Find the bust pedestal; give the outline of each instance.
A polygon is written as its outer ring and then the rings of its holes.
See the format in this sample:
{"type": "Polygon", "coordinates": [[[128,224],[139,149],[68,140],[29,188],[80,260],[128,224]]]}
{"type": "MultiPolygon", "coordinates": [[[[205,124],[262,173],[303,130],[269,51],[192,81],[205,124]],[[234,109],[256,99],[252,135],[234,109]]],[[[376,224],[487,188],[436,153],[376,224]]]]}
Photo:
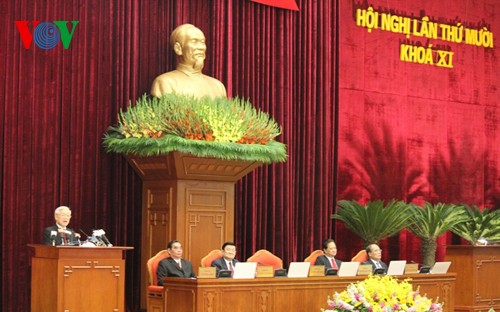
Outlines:
{"type": "Polygon", "coordinates": [[[143,293],[145,294],[148,282],[146,262],[159,251],[165,249],[168,241],[175,239],[179,240],[183,246],[183,257],[191,261],[196,272],[200,265],[201,259],[213,249],[220,248],[224,241],[234,240],[234,186],[236,182],[262,164],[258,162],[223,160],[212,158],[203,158],[177,152],[173,152],[166,155],[145,157],[126,155],[127,159],[141,177],[143,182],[142,193],[142,231],[141,264],[142,272],[141,276],[143,293]]]}

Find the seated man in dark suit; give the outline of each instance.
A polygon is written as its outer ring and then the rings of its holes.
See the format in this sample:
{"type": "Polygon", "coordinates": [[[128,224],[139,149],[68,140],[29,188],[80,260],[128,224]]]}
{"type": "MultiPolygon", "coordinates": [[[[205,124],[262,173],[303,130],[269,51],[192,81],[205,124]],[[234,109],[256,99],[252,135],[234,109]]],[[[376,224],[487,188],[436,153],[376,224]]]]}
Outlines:
{"type": "Polygon", "coordinates": [[[191,278],[195,277],[191,264],[188,260],[182,259],[182,255],[183,251],[182,246],[180,242],[176,240],[171,240],[167,245],[167,250],[171,257],[160,260],[157,270],[158,285],[163,287],[163,277],[170,277],[191,278]]]}
{"type": "Polygon", "coordinates": [[[335,243],[333,239],[328,239],[323,242],[322,248],[324,253],[324,255],[317,257],[316,262],[315,260],[315,265],[323,265],[325,266],[325,270],[332,269],[332,268],[337,270],[339,269],[342,262],[341,260],[335,258],[335,257],[337,253],[337,248],[335,243]]]}
{"type": "Polygon", "coordinates": [[[370,259],[366,261],[361,264],[371,264],[372,266],[372,270],[374,273],[376,269],[384,269],[384,272],[387,272],[388,267],[387,266],[381,259],[382,253],[381,255],[382,250],[380,248],[377,244],[371,244],[366,247],[366,251],[369,258],[370,259]]]}
{"type": "Polygon", "coordinates": [[[65,206],[61,206],[56,208],[54,213],[54,217],[56,224],[50,227],[45,228],[43,234],[43,239],[42,237],[43,244],[56,246],[57,245],[79,245],[79,241],[80,235],[68,227],[71,217],[71,211],[69,207],[65,206]]]}
{"type": "Polygon", "coordinates": [[[217,259],[212,262],[211,266],[216,268],[217,274],[218,277],[219,275],[219,271],[222,270],[229,270],[232,272],[235,265],[239,261],[235,259],[236,253],[236,247],[234,242],[225,242],[222,246],[222,251],[223,257],[217,259]]]}

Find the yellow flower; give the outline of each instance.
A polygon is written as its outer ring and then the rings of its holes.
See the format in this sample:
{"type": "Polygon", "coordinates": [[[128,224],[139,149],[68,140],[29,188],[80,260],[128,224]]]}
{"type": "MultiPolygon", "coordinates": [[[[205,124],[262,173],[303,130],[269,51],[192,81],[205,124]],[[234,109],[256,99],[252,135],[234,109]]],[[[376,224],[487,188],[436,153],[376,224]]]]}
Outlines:
{"type": "Polygon", "coordinates": [[[376,312],[397,311],[428,312],[426,311],[439,312],[443,310],[441,304],[432,304],[431,300],[419,294],[418,291],[414,291],[408,279],[401,282],[390,276],[375,276],[371,275],[363,281],[355,283],[349,285],[346,290],[340,293],[335,293],[332,300],[328,299],[328,303],[330,307],[334,307],[334,311],[339,312],[346,312],[354,309],[358,311],[369,311],[376,312]]]}

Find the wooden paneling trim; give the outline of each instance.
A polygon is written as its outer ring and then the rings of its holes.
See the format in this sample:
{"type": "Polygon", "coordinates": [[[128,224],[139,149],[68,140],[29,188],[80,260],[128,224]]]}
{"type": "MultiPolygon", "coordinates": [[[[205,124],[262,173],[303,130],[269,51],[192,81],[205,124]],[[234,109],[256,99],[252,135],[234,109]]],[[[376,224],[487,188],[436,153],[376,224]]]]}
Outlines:
{"type": "MultiPolygon", "coordinates": [[[[265,311],[269,312],[290,311],[318,311],[322,308],[327,308],[327,298],[337,292],[344,291],[349,284],[364,279],[360,277],[310,277],[308,278],[263,278],[236,280],[232,279],[184,279],[166,278],[164,289],[167,307],[167,311],[186,312],[219,312],[226,311],[229,306],[234,311],[244,312],[265,311]]],[[[420,293],[427,293],[430,298],[435,299],[439,295],[439,301],[444,303],[444,311],[454,311],[454,293],[456,274],[416,274],[397,277],[401,280],[411,277],[415,289],[420,286],[420,293]]]]}

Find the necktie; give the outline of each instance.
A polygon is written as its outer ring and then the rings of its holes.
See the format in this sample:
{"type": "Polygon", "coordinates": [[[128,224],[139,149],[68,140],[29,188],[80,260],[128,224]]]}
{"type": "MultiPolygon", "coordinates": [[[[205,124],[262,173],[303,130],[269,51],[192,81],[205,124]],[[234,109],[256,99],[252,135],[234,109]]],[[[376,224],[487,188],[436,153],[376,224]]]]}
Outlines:
{"type": "Polygon", "coordinates": [[[179,268],[183,269],[182,268],[181,260],[178,261],[179,268]]]}
{"type": "Polygon", "coordinates": [[[66,234],[67,233],[63,232],[63,245],[67,245],[67,239],[66,234]]]}
{"type": "Polygon", "coordinates": [[[332,264],[332,268],[337,269],[338,269],[338,268],[334,259],[332,258],[331,260],[332,264]]]}
{"type": "Polygon", "coordinates": [[[229,264],[229,269],[231,272],[231,276],[233,276],[234,270],[233,269],[232,262],[227,263],[229,264]]]}
{"type": "Polygon", "coordinates": [[[375,262],[375,266],[378,270],[378,268],[381,268],[381,264],[377,261],[375,262]]]}

